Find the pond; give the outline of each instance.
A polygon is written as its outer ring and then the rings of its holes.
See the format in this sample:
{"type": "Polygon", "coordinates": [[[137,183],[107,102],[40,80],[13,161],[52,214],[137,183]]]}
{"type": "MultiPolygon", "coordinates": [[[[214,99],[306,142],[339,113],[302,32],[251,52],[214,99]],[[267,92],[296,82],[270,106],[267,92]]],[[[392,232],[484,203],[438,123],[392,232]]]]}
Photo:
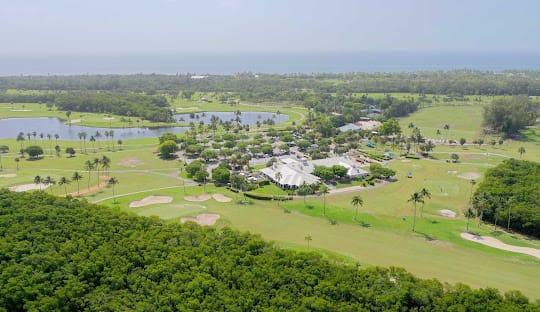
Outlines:
{"type": "MultiPolygon", "coordinates": [[[[96,132],[100,132],[102,140],[107,138],[104,135],[105,131],[109,131],[109,128],[83,126],[75,124],[70,126],[63,121],[57,118],[39,117],[34,118],[14,118],[0,119],[0,138],[16,138],[21,131],[26,135],[28,133],[36,132],[38,141],[41,132],[45,135],[50,134],[54,137],[55,133],[59,135],[60,139],[79,140],[79,132],[87,132],[87,139],[96,134],[96,132]]],[[[160,128],[111,128],[114,132],[114,138],[119,139],[150,138],[157,137],[166,132],[180,133],[190,129],[187,127],[162,127],[160,128]]]]}
{"type": "Polygon", "coordinates": [[[202,112],[198,113],[192,113],[176,114],[175,117],[178,122],[187,123],[193,122],[197,124],[202,121],[205,124],[210,124],[213,116],[214,116],[223,122],[229,122],[236,123],[237,117],[240,124],[247,125],[256,125],[258,120],[262,124],[267,124],[271,119],[270,123],[275,124],[281,123],[287,121],[289,118],[288,114],[268,112],[241,112],[238,116],[236,112],[202,112]]]}

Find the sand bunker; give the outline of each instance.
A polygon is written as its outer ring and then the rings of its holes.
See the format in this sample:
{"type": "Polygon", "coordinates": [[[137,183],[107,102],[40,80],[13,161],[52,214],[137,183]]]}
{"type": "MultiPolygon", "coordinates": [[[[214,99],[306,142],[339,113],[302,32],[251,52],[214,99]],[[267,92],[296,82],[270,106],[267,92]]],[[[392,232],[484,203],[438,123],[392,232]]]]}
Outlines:
{"type": "Polygon", "coordinates": [[[200,225],[206,225],[204,226],[214,225],[216,222],[220,217],[220,215],[216,214],[212,214],[202,213],[204,214],[200,214],[195,217],[185,217],[181,218],[182,223],[189,222],[194,222],[200,225]]]}
{"type": "Polygon", "coordinates": [[[81,121],[81,119],[75,119],[71,120],[71,123],[80,123],[81,121]]]}
{"type": "Polygon", "coordinates": [[[167,204],[172,202],[173,198],[169,196],[149,196],[142,199],[143,200],[135,201],[131,202],[129,206],[131,208],[135,208],[142,207],[155,204],[167,204]]]}
{"type": "Polygon", "coordinates": [[[34,190],[43,190],[50,186],[51,185],[41,184],[37,184],[31,183],[33,184],[26,184],[9,187],[9,190],[15,192],[22,192],[34,190]]]}
{"type": "Polygon", "coordinates": [[[29,112],[33,110],[29,109],[13,109],[10,111],[15,112],[29,112]]]}
{"type": "Polygon", "coordinates": [[[470,180],[474,180],[479,178],[482,176],[479,173],[475,172],[466,172],[459,174],[458,177],[464,179],[470,180]]]}
{"type": "Polygon", "coordinates": [[[443,209],[438,211],[439,215],[450,218],[454,218],[456,217],[456,213],[453,211],[447,209],[443,209]]]}
{"type": "Polygon", "coordinates": [[[142,161],[139,159],[135,157],[131,157],[129,158],[128,158],[121,160],[118,164],[125,167],[129,167],[133,168],[138,166],[138,165],[142,164],[142,161]]]}
{"type": "Polygon", "coordinates": [[[459,172],[455,171],[448,171],[447,173],[453,175],[455,175],[459,172]]]}
{"type": "Polygon", "coordinates": [[[116,118],[112,117],[104,117],[103,120],[113,120],[116,118]]]}
{"type": "Polygon", "coordinates": [[[233,199],[222,194],[213,194],[212,197],[215,200],[219,202],[225,203],[233,201],[231,200],[233,199]]]}
{"type": "Polygon", "coordinates": [[[512,252],[520,253],[530,255],[539,259],[540,259],[540,249],[510,245],[502,242],[492,237],[475,235],[468,233],[461,233],[461,237],[464,239],[482,244],[491,247],[512,252]]]}
{"type": "Polygon", "coordinates": [[[184,199],[188,201],[195,202],[201,202],[209,200],[211,197],[211,196],[207,194],[202,194],[204,195],[192,196],[185,196],[184,199]]]}
{"type": "Polygon", "coordinates": [[[17,176],[16,174],[2,174],[1,173],[0,178],[13,178],[17,176]]]}

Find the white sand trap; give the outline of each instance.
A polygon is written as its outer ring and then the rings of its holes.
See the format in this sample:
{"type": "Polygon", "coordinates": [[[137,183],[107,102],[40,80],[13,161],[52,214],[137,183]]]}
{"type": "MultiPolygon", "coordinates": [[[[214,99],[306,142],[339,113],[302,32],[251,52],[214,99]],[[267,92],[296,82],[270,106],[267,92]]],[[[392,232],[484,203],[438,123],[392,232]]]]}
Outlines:
{"type": "Polygon", "coordinates": [[[175,109],[180,110],[191,110],[198,109],[198,107],[191,107],[183,108],[179,107],[175,109]]]}
{"type": "Polygon", "coordinates": [[[17,176],[16,174],[2,174],[1,173],[0,178],[13,178],[17,176]]]}
{"type": "Polygon", "coordinates": [[[188,201],[195,202],[203,202],[208,200],[212,197],[211,196],[207,194],[202,194],[204,195],[192,196],[185,196],[184,199],[188,201]]]}
{"type": "Polygon", "coordinates": [[[204,226],[214,225],[216,222],[220,217],[220,215],[216,214],[212,214],[202,213],[204,214],[200,214],[195,217],[185,217],[181,218],[182,223],[189,222],[194,222],[200,225],[206,225],[204,226]]]}
{"type": "Polygon", "coordinates": [[[71,123],[80,123],[81,121],[81,119],[75,119],[71,120],[71,123]]]}
{"type": "Polygon", "coordinates": [[[138,165],[142,164],[142,161],[139,159],[135,157],[131,157],[129,158],[128,158],[121,160],[118,164],[125,167],[129,167],[133,168],[138,166],[138,165]]]}
{"type": "Polygon", "coordinates": [[[113,120],[116,118],[112,117],[103,117],[103,120],[113,120]]]}
{"type": "Polygon", "coordinates": [[[222,194],[213,194],[212,197],[215,200],[219,202],[225,203],[233,201],[231,200],[233,199],[222,194]]]}
{"type": "Polygon", "coordinates": [[[479,173],[475,172],[466,172],[459,174],[458,177],[464,179],[470,180],[474,180],[479,178],[482,176],[479,173]]]}
{"type": "Polygon", "coordinates": [[[456,217],[456,213],[453,211],[447,209],[443,209],[438,211],[439,215],[450,218],[454,218],[456,217]]]}
{"type": "Polygon", "coordinates": [[[456,171],[448,171],[448,174],[455,175],[459,172],[456,171]]]}
{"type": "Polygon", "coordinates": [[[510,245],[502,242],[495,238],[486,236],[481,236],[475,235],[468,233],[461,233],[461,237],[467,240],[475,242],[491,247],[512,252],[520,253],[530,255],[539,259],[540,259],[540,249],[510,245]]]}
{"type": "Polygon", "coordinates": [[[29,109],[13,109],[10,111],[15,112],[29,112],[33,110],[29,109]]]}
{"type": "Polygon", "coordinates": [[[149,196],[142,199],[143,200],[135,201],[131,202],[129,206],[131,208],[135,208],[142,207],[155,204],[167,204],[172,202],[173,198],[169,196],[149,196]]]}
{"type": "Polygon", "coordinates": [[[37,184],[31,183],[33,184],[28,184],[20,185],[9,187],[9,190],[15,192],[21,192],[33,190],[43,190],[50,186],[49,185],[41,184],[37,184]]]}

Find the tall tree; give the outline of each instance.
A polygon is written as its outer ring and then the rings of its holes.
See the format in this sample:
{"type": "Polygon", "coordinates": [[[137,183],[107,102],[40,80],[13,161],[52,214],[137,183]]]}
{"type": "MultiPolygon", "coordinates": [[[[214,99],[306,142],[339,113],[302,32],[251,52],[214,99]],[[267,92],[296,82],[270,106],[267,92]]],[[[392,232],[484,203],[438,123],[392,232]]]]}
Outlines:
{"type": "Polygon", "coordinates": [[[412,202],[414,206],[414,210],[413,225],[412,229],[415,233],[416,219],[417,203],[421,203],[423,202],[423,198],[420,192],[414,192],[410,197],[408,200],[408,202],[412,202]]]}
{"type": "Polygon", "coordinates": [[[77,172],[74,172],[72,176],[72,180],[75,181],[76,181],[77,185],[77,195],[80,195],[80,186],[79,182],[83,177],[82,175],[77,172]]]}
{"type": "Polygon", "coordinates": [[[362,206],[364,202],[363,203],[363,199],[358,195],[354,195],[356,196],[353,196],[351,203],[354,207],[355,205],[355,213],[354,220],[357,221],[358,210],[359,206],[362,206]]]}

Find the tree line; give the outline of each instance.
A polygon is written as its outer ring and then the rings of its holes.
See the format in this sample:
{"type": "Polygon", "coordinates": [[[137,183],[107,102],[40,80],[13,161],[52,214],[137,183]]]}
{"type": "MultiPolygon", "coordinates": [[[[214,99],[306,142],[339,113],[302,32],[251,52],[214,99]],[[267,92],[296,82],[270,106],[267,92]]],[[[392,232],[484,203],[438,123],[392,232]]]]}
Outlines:
{"type": "Polygon", "coordinates": [[[521,160],[511,159],[505,161],[496,167],[486,171],[485,178],[479,185],[472,199],[472,203],[475,210],[480,221],[484,220],[503,227],[509,230],[513,230],[537,237],[540,237],[540,163],[532,162],[521,160]]]}
{"type": "Polygon", "coordinates": [[[308,94],[305,90],[323,93],[403,92],[415,93],[477,95],[515,95],[519,94],[540,95],[540,71],[498,72],[463,70],[454,71],[437,71],[390,73],[355,73],[333,74],[289,74],[285,75],[244,73],[235,75],[210,75],[204,79],[190,79],[191,74],[175,75],[141,74],[131,75],[85,75],[63,76],[22,76],[0,77],[0,90],[14,89],[41,90],[95,90],[149,92],[161,91],[176,94],[180,91],[223,92],[235,92],[241,95],[241,99],[268,100],[299,100],[308,94]]]}
{"type": "MultiPolygon", "coordinates": [[[[78,311],[85,310],[109,311],[118,309],[164,311],[271,311],[385,311],[389,310],[442,311],[538,311],[539,305],[531,302],[515,290],[502,295],[496,290],[490,288],[474,290],[462,284],[448,285],[435,280],[421,280],[399,268],[362,267],[333,263],[314,253],[284,250],[264,241],[259,237],[225,228],[220,230],[196,225],[164,222],[156,218],[140,217],[74,199],[54,197],[43,192],[18,193],[0,189],[0,309],[7,311],[48,310],[78,311]]],[[[317,241],[315,235],[309,240],[317,241]]]]}

